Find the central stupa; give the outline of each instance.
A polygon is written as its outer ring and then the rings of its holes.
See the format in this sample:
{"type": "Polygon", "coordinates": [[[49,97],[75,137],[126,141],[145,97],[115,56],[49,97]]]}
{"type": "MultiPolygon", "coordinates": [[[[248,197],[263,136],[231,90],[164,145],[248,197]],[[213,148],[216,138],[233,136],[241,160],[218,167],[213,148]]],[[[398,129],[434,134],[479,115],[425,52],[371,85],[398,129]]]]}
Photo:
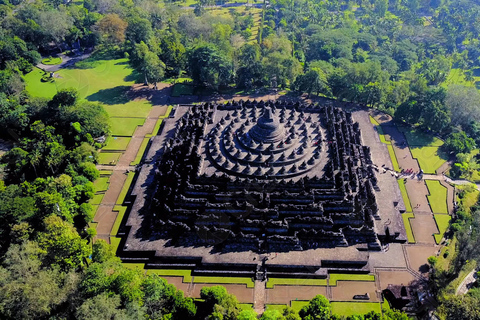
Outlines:
{"type": "Polygon", "coordinates": [[[261,108],[244,108],[240,110],[228,111],[213,128],[209,135],[209,142],[206,149],[211,161],[215,167],[226,174],[243,177],[253,177],[261,179],[287,178],[301,175],[326,162],[322,154],[326,148],[325,142],[322,138],[322,128],[316,115],[305,116],[304,112],[299,112],[294,109],[287,110],[286,108],[278,109],[265,106],[261,108]]]}

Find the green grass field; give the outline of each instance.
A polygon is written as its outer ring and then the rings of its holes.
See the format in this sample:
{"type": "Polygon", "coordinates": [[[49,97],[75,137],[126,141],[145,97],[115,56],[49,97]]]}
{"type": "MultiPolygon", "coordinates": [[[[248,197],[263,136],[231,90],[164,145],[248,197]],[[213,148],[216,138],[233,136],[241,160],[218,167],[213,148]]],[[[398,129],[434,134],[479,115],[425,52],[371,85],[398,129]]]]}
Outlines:
{"type": "Polygon", "coordinates": [[[160,276],[174,276],[183,277],[183,282],[185,283],[189,283],[192,281],[191,270],[171,269],[148,269],[147,271],[147,275],[150,274],[154,273],[159,275],[160,276]]]}
{"type": "Polygon", "coordinates": [[[61,57],[50,57],[52,58],[48,58],[42,59],[41,63],[45,65],[57,65],[63,62],[61,57]]]}
{"type": "Polygon", "coordinates": [[[122,205],[124,201],[131,184],[135,175],[135,172],[128,172],[127,179],[126,179],[121,191],[116,202],[117,205],[122,205]]]}
{"type": "Polygon", "coordinates": [[[87,98],[87,100],[104,102],[108,104],[113,103],[118,100],[118,93],[123,86],[126,89],[135,83],[136,77],[132,69],[128,64],[128,59],[114,59],[110,60],[97,60],[94,62],[87,62],[77,63],[77,67],[59,70],[56,74],[61,78],[55,78],[55,83],[45,83],[40,81],[44,72],[36,68],[24,77],[27,91],[33,96],[51,98],[58,90],[72,87],[78,89],[80,98],[87,98]]]}
{"type": "Polygon", "coordinates": [[[241,277],[218,277],[198,276],[194,276],[193,281],[193,283],[203,283],[224,284],[244,284],[249,288],[254,288],[254,282],[251,278],[241,277]]]}
{"type": "Polygon", "coordinates": [[[398,179],[400,180],[397,180],[402,196],[405,205],[406,211],[407,212],[411,212],[413,211],[411,205],[406,189],[405,182],[403,179],[398,179]]]}
{"type": "Polygon", "coordinates": [[[104,196],[104,194],[100,194],[96,195],[93,195],[95,196],[91,199],[89,201],[90,204],[96,206],[94,205],[99,205],[101,202],[104,196]]]}
{"type": "Polygon", "coordinates": [[[118,212],[115,222],[110,233],[111,236],[116,236],[118,232],[119,228],[125,214],[127,207],[123,206],[115,206],[113,210],[113,211],[118,212]]]}
{"type": "Polygon", "coordinates": [[[392,162],[393,168],[395,171],[400,172],[401,170],[399,166],[397,158],[395,153],[394,150],[393,146],[390,144],[387,145],[387,146],[390,157],[392,162]]]}
{"type": "Polygon", "coordinates": [[[106,142],[106,146],[102,148],[103,151],[107,151],[118,150],[122,151],[126,149],[131,139],[132,138],[126,137],[114,137],[110,136],[107,140],[106,142]]]}
{"type": "Polygon", "coordinates": [[[150,111],[152,106],[150,102],[143,100],[135,100],[133,101],[129,101],[122,104],[104,104],[103,107],[111,117],[139,118],[146,118],[150,111]]]}
{"type": "Polygon", "coordinates": [[[410,147],[411,152],[413,157],[417,159],[419,163],[421,169],[427,174],[436,174],[436,170],[441,166],[447,161],[447,155],[441,151],[439,147],[423,147],[419,148],[415,147],[410,147]]]}
{"type": "Polygon", "coordinates": [[[475,82],[480,81],[480,77],[478,77],[474,76],[474,81],[466,81],[465,78],[464,74],[464,70],[463,70],[459,68],[453,68],[455,69],[451,69],[449,75],[448,75],[446,80],[442,85],[443,87],[447,87],[452,84],[461,85],[469,87],[475,87],[475,82]]]}
{"type": "Polygon", "coordinates": [[[441,147],[444,143],[442,140],[434,136],[412,128],[403,126],[397,126],[399,130],[404,134],[410,147],[414,146],[415,147],[441,147]]]}
{"type": "Polygon", "coordinates": [[[275,304],[266,304],[266,309],[269,310],[277,310],[281,312],[283,312],[284,308],[288,306],[287,305],[275,304]]]}
{"type": "Polygon", "coordinates": [[[291,305],[292,309],[293,309],[297,312],[298,312],[306,305],[308,305],[309,301],[299,301],[293,300],[292,302],[291,300],[291,305]]]}
{"type": "Polygon", "coordinates": [[[139,269],[143,270],[145,266],[145,264],[139,263],[123,263],[123,266],[130,269],[139,269]]]}
{"type": "Polygon", "coordinates": [[[179,97],[182,95],[193,95],[194,89],[196,88],[192,85],[188,84],[176,83],[178,84],[175,84],[172,90],[171,95],[173,97],[179,97]]]}
{"type": "Polygon", "coordinates": [[[151,138],[144,138],[138,152],[134,161],[129,164],[131,165],[135,165],[139,164],[147,147],[148,143],[150,139],[151,138]]]}
{"type": "Polygon", "coordinates": [[[119,118],[113,117],[115,118],[110,118],[111,130],[111,134],[114,136],[133,136],[134,132],[138,126],[142,126],[145,122],[145,118],[119,118]]]}
{"type": "Polygon", "coordinates": [[[374,275],[364,274],[330,274],[329,277],[329,285],[331,286],[335,286],[337,285],[337,281],[375,281],[375,279],[374,275]]]}
{"type": "Polygon", "coordinates": [[[266,287],[268,289],[273,289],[275,285],[289,285],[310,286],[326,286],[327,284],[327,279],[311,279],[291,278],[269,278],[267,282],[266,287]]]}
{"type": "Polygon", "coordinates": [[[406,231],[408,243],[414,243],[416,242],[414,236],[413,231],[411,227],[410,220],[411,219],[415,217],[413,213],[411,212],[407,212],[409,213],[403,213],[402,216],[403,221],[406,231]]]}
{"type": "Polygon", "coordinates": [[[430,195],[427,196],[429,203],[433,213],[448,214],[447,199],[447,188],[441,185],[439,181],[429,180],[425,180],[426,184],[429,191],[430,195]]]}
{"type": "Polygon", "coordinates": [[[439,234],[435,234],[434,237],[437,244],[439,244],[441,241],[445,233],[449,226],[451,218],[451,216],[446,214],[434,214],[435,221],[439,230],[439,234]]]}
{"type": "Polygon", "coordinates": [[[253,304],[245,303],[241,304],[239,304],[239,306],[241,309],[242,310],[249,310],[253,309],[253,304]]]}
{"type": "Polygon", "coordinates": [[[365,314],[371,311],[378,312],[376,313],[381,313],[381,304],[377,302],[331,302],[332,308],[332,313],[337,315],[346,316],[350,316],[356,314],[365,314]]]}
{"type": "Polygon", "coordinates": [[[107,190],[109,185],[109,177],[99,177],[99,178],[95,180],[93,184],[94,184],[95,190],[97,192],[103,192],[107,190]]]}
{"type": "Polygon", "coordinates": [[[98,155],[98,162],[99,164],[108,165],[115,165],[121,155],[121,153],[104,152],[100,152],[98,155]]]}

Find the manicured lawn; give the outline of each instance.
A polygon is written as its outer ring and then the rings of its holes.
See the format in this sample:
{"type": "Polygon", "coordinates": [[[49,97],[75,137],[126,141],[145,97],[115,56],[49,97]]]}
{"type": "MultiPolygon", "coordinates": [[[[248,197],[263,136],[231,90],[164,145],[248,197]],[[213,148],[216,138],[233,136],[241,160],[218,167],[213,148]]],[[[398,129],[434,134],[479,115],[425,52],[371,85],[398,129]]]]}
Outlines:
{"type": "Polygon", "coordinates": [[[42,70],[38,68],[34,68],[31,72],[24,76],[25,83],[26,87],[26,91],[31,95],[35,97],[42,97],[51,98],[55,95],[57,91],[57,87],[58,83],[56,82],[41,82],[41,79],[44,74],[42,70]]]}
{"type": "Polygon", "coordinates": [[[81,62],[76,64],[81,67],[63,69],[55,73],[61,77],[55,79],[55,83],[44,83],[40,81],[43,72],[37,69],[24,76],[27,90],[32,96],[51,98],[58,90],[72,87],[78,89],[80,98],[86,98],[92,101],[98,101],[113,105],[119,98],[125,99],[118,96],[119,87],[124,87],[126,89],[135,83],[135,78],[132,74],[133,70],[128,64],[128,59],[113,59],[111,60],[97,60],[93,62],[81,62]]]}
{"type": "Polygon", "coordinates": [[[195,283],[204,283],[225,284],[244,284],[249,288],[253,288],[254,286],[254,282],[251,278],[241,277],[218,277],[198,276],[194,276],[193,281],[195,283]]]}
{"type": "Polygon", "coordinates": [[[411,152],[413,157],[417,159],[419,163],[421,169],[427,174],[436,174],[436,170],[447,160],[447,156],[441,151],[439,147],[423,147],[419,148],[415,147],[410,147],[411,152]]]}
{"type": "Polygon", "coordinates": [[[249,310],[253,309],[253,304],[250,304],[246,303],[244,304],[239,304],[239,306],[241,309],[242,310],[249,310]]]}
{"type": "Polygon", "coordinates": [[[140,126],[144,124],[145,120],[145,118],[110,118],[111,130],[111,134],[114,136],[133,136],[135,130],[136,130],[137,126],[140,126]]]}
{"type": "Polygon", "coordinates": [[[441,185],[439,181],[429,180],[425,180],[426,184],[429,191],[430,195],[427,196],[429,203],[433,213],[448,214],[447,201],[447,188],[441,185]]]}
{"type": "Polygon", "coordinates": [[[111,231],[110,235],[112,236],[116,236],[118,232],[119,228],[125,214],[127,207],[123,206],[115,206],[113,210],[113,211],[118,212],[116,219],[111,231]]]}
{"type": "Polygon", "coordinates": [[[112,136],[108,138],[106,142],[106,146],[102,149],[103,151],[120,150],[126,150],[127,147],[131,139],[132,138],[126,137],[112,137],[112,136]]]}
{"type": "Polygon", "coordinates": [[[447,87],[451,84],[456,84],[465,86],[470,87],[474,87],[475,85],[475,81],[480,81],[480,77],[474,77],[474,81],[466,81],[465,79],[464,72],[463,70],[459,68],[454,68],[456,69],[451,69],[449,75],[448,75],[446,80],[442,85],[442,86],[447,87]]]}
{"type": "Polygon", "coordinates": [[[147,270],[147,275],[150,274],[154,273],[159,275],[160,276],[179,276],[183,277],[183,282],[188,283],[192,281],[191,270],[171,269],[151,269],[147,270]]]}
{"type": "Polygon", "coordinates": [[[96,180],[93,182],[95,189],[96,192],[103,192],[107,190],[109,185],[109,177],[100,177],[96,180]]]}
{"type": "Polygon", "coordinates": [[[148,143],[150,139],[148,138],[144,138],[141,145],[139,150],[134,161],[129,164],[131,165],[135,165],[139,164],[144,154],[147,147],[148,143]]]}
{"type": "Polygon", "coordinates": [[[88,201],[92,205],[99,205],[101,202],[104,196],[104,194],[97,194],[99,195],[94,195],[94,197],[88,201]]]}
{"type": "Polygon", "coordinates": [[[271,309],[276,310],[277,310],[282,312],[287,305],[275,304],[266,304],[266,309],[273,310],[271,309]]]}
{"type": "Polygon", "coordinates": [[[104,104],[104,108],[111,117],[142,118],[146,118],[151,110],[152,104],[144,100],[135,100],[133,101],[129,101],[125,103],[121,104],[104,104]]]}
{"type": "Polygon", "coordinates": [[[332,308],[332,313],[337,315],[350,316],[356,314],[365,314],[371,311],[378,312],[376,313],[381,313],[381,304],[377,302],[331,302],[332,308]]]}
{"type": "Polygon", "coordinates": [[[434,214],[434,216],[437,226],[439,230],[439,234],[435,234],[434,237],[437,244],[439,244],[441,241],[445,233],[449,226],[451,218],[451,216],[446,214],[434,214]]]}
{"type": "Polygon", "coordinates": [[[129,189],[135,174],[135,172],[128,172],[128,175],[126,180],[123,186],[118,198],[116,202],[117,205],[122,205],[129,189]]]}
{"type": "Polygon", "coordinates": [[[392,162],[393,168],[395,171],[400,172],[401,170],[399,166],[397,158],[395,153],[394,150],[393,146],[390,144],[388,144],[387,147],[390,157],[392,162]]]}
{"type": "Polygon", "coordinates": [[[402,179],[397,180],[397,181],[399,185],[399,189],[400,189],[405,206],[406,210],[406,212],[411,212],[413,211],[411,205],[406,188],[405,183],[406,182],[402,179]]]}
{"type": "Polygon", "coordinates": [[[403,126],[397,126],[400,131],[404,134],[410,147],[414,146],[417,147],[441,147],[444,143],[442,140],[434,136],[412,128],[403,126]]]}
{"type": "Polygon", "coordinates": [[[337,285],[337,281],[375,281],[375,279],[374,275],[364,274],[330,274],[329,277],[329,285],[331,286],[335,286],[337,285]]]}
{"type": "Polygon", "coordinates": [[[403,221],[406,231],[408,243],[414,243],[416,242],[414,236],[411,226],[410,221],[410,219],[412,219],[415,217],[413,213],[411,212],[407,212],[409,213],[403,213],[402,216],[403,221]]]}
{"type": "Polygon", "coordinates": [[[100,171],[100,176],[109,176],[114,172],[111,170],[100,170],[99,173],[100,171]]]}
{"type": "Polygon", "coordinates": [[[104,152],[100,152],[98,155],[98,162],[99,164],[108,165],[115,165],[121,155],[121,153],[104,152]]]}
{"type": "Polygon", "coordinates": [[[119,246],[122,239],[117,237],[110,237],[110,243],[114,249],[115,253],[116,252],[119,246]]]}
{"type": "Polygon", "coordinates": [[[194,89],[195,87],[192,85],[182,84],[179,83],[175,84],[172,90],[171,95],[173,97],[179,97],[182,95],[193,95],[194,89]]]}
{"type": "Polygon", "coordinates": [[[271,289],[273,289],[275,285],[291,285],[312,286],[326,286],[327,284],[327,280],[325,279],[312,279],[290,278],[269,278],[266,285],[266,288],[271,289]]]}
{"type": "Polygon", "coordinates": [[[299,312],[304,306],[309,304],[309,301],[299,301],[293,300],[292,302],[291,300],[291,305],[292,309],[293,309],[297,312],[299,312]]]}
{"type": "Polygon", "coordinates": [[[139,269],[143,270],[145,266],[145,264],[139,263],[123,263],[123,266],[130,269],[139,269]]]}
{"type": "Polygon", "coordinates": [[[62,58],[60,57],[53,57],[49,58],[46,58],[41,61],[42,64],[47,65],[57,65],[61,63],[62,62],[62,58]]]}

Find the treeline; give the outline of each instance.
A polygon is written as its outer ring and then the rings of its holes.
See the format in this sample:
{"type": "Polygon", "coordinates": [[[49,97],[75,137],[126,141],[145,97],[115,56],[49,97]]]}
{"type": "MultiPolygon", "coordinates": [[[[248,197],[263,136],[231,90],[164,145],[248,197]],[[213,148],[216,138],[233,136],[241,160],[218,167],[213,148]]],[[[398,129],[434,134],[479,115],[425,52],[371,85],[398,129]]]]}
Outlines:
{"type": "MultiPolygon", "coordinates": [[[[64,222],[59,218],[53,216],[45,220],[45,231],[40,233],[37,241],[19,240],[17,244],[11,246],[0,269],[0,318],[5,319],[143,319],[176,319],[180,320],[197,319],[251,320],[258,319],[258,315],[251,309],[243,310],[236,297],[228,293],[223,286],[206,287],[201,290],[201,299],[185,298],[183,293],[154,273],[145,275],[144,270],[127,268],[113,252],[112,247],[102,240],[96,241],[92,249],[64,222]],[[84,265],[80,273],[78,263],[90,254],[91,259],[88,265],[84,265]],[[57,236],[61,229],[64,236],[57,236]]],[[[298,320],[302,319],[333,320],[408,320],[407,316],[399,312],[387,310],[383,314],[372,312],[365,315],[355,315],[347,317],[332,315],[331,305],[325,297],[319,295],[312,299],[299,313],[288,307],[281,311],[275,310],[268,310],[259,318],[263,320],[298,320]]]]}

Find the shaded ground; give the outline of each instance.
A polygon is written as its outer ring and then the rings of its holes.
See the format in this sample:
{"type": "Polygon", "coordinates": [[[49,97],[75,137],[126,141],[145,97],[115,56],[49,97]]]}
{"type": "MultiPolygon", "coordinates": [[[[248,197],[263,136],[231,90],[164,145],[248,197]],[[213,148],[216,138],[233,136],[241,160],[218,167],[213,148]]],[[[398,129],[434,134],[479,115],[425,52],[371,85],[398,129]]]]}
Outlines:
{"type": "Polygon", "coordinates": [[[375,282],[370,282],[366,281],[362,282],[358,281],[338,281],[337,286],[335,287],[330,287],[331,293],[331,301],[355,301],[353,298],[354,295],[363,295],[367,293],[369,294],[370,298],[369,302],[375,302],[379,301],[376,292],[376,286],[375,282]]]}

